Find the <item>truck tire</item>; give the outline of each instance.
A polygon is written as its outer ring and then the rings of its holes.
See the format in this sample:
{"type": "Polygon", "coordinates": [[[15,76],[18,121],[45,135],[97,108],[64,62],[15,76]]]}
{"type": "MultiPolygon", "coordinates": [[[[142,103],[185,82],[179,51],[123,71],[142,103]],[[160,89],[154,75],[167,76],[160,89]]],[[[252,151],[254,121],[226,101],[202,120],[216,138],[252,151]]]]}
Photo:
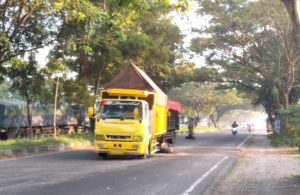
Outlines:
{"type": "Polygon", "coordinates": [[[140,156],[142,159],[147,159],[149,154],[150,154],[150,149],[151,145],[149,140],[148,147],[144,147],[144,154],[140,156]]]}
{"type": "Polygon", "coordinates": [[[148,158],[148,154],[146,153],[145,153],[139,157],[143,158],[141,159],[147,159],[148,158]]]}
{"type": "Polygon", "coordinates": [[[98,153],[98,156],[104,159],[107,159],[108,155],[107,153],[98,153]]]}
{"type": "Polygon", "coordinates": [[[173,153],[174,151],[174,147],[173,146],[169,146],[167,149],[167,153],[173,153]]]}

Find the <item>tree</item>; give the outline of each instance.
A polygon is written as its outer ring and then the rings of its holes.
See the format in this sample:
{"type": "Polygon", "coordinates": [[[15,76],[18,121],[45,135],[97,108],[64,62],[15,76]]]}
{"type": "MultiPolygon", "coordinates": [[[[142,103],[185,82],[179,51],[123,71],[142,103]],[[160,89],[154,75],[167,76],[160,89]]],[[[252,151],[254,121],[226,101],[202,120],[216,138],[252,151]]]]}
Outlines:
{"type": "MultiPolygon", "coordinates": [[[[234,92],[229,90],[225,91],[217,91],[213,89],[217,84],[209,83],[202,83],[204,84],[190,82],[192,83],[183,84],[179,87],[174,88],[169,91],[168,95],[170,99],[177,101],[181,103],[183,108],[183,114],[189,115],[193,115],[197,119],[200,113],[206,116],[212,115],[215,111],[217,106],[225,105],[229,105],[236,104],[241,102],[240,98],[237,97],[234,92]]],[[[213,124],[217,127],[217,122],[213,124]]]]}
{"type": "Polygon", "coordinates": [[[41,71],[38,70],[36,66],[37,62],[35,61],[34,56],[32,53],[29,58],[29,61],[23,61],[18,58],[13,58],[8,64],[9,68],[8,73],[10,79],[12,79],[12,90],[17,91],[18,91],[20,95],[24,98],[27,104],[27,116],[29,127],[29,135],[31,136],[33,135],[32,126],[32,115],[34,106],[38,99],[42,88],[44,83],[44,76],[43,76],[41,71]]]}
{"type": "Polygon", "coordinates": [[[65,69],[65,66],[60,62],[52,61],[51,63],[51,60],[47,67],[47,72],[51,74],[51,75],[55,75],[56,77],[55,91],[54,98],[54,105],[53,122],[54,132],[54,136],[55,138],[57,134],[56,129],[56,120],[57,102],[58,93],[59,83],[59,76],[58,74],[65,69]]]}
{"type": "Polygon", "coordinates": [[[19,94],[19,93],[15,91],[11,91],[11,83],[7,80],[9,79],[5,78],[4,82],[0,84],[0,99],[4,99],[17,100],[21,100],[22,98],[19,94]]]}
{"type": "Polygon", "coordinates": [[[300,46],[300,2],[297,0],[280,0],[285,6],[289,15],[290,19],[292,22],[294,26],[294,30],[293,31],[295,38],[296,36],[297,46],[298,50],[300,46]]]}
{"type": "Polygon", "coordinates": [[[223,72],[223,81],[228,82],[233,82],[244,86],[250,89],[254,85],[248,85],[250,80],[258,82],[254,87],[262,85],[264,80],[276,87],[279,92],[277,99],[281,101],[279,108],[286,107],[289,103],[289,94],[294,84],[295,72],[299,64],[299,51],[295,46],[294,38],[291,32],[291,26],[284,10],[280,9],[280,5],[278,2],[262,1],[249,2],[244,0],[236,1],[213,1],[204,0],[200,2],[202,6],[200,13],[212,16],[210,26],[204,29],[198,30],[202,37],[194,39],[191,46],[192,50],[198,53],[208,53],[207,58],[207,62],[212,66],[218,66],[223,72]]]}
{"type": "MultiPolygon", "coordinates": [[[[231,94],[230,93],[224,96],[226,97],[223,98],[229,99],[227,98],[231,99],[232,98],[237,100],[235,101],[234,101],[229,104],[224,105],[220,105],[216,106],[215,112],[210,115],[209,117],[214,126],[215,127],[219,127],[221,120],[224,124],[228,123],[228,121],[224,121],[224,117],[225,119],[226,115],[230,115],[233,116],[234,111],[242,110],[247,111],[252,111],[260,109],[258,108],[254,108],[247,99],[244,99],[242,100],[237,97],[235,93],[231,94]]],[[[232,122],[232,120],[229,121],[232,122]]]]}
{"type": "Polygon", "coordinates": [[[9,0],[2,3],[1,2],[0,15],[0,66],[12,58],[19,55],[23,55],[27,52],[43,47],[44,43],[48,42],[49,25],[51,25],[53,21],[49,17],[47,23],[45,23],[46,19],[45,10],[46,12],[47,7],[46,3],[39,1],[17,0],[9,0]]]}
{"type": "Polygon", "coordinates": [[[52,0],[48,1],[30,0],[7,0],[1,2],[0,11],[0,66],[14,57],[19,56],[46,46],[53,43],[57,29],[59,29],[59,20],[66,20],[70,21],[80,19],[86,17],[81,10],[92,10],[88,0],[77,1],[59,0],[61,1],[52,0]]]}
{"type": "MultiPolygon", "coordinates": [[[[172,25],[170,20],[165,18],[165,14],[172,10],[179,8],[184,8],[186,1],[177,1],[180,3],[172,4],[168,0],[160,1],[144,1],[140,0],[132,1],[116,1],[90,1],[93,13],[83,11],[85,17],[80,20],[63,21],[57,37],[57,43],[55,47],[56,52],[53,58],[63,62],[72,71],[76,72],[78,76],[74,80],[66,83],[73,85],[80,85],[84,83],[86,90],[80,86],[75,87],[88,96],[93,95],[97,98],[101,86],[108,82],[124,68],[128,62],[134,62],[148,73],[153,78],[160,81],[159,85],[162,87],[171,85],[169,81],[173,81],[176,79],[168,79],[174,69],[174,46],[181,41],[182,37],[177,26],[172,25]]],[[[73,93],[72,89],[68,87],[64,87],[65,90],[71,90],[68,94],[73,93]]]]}

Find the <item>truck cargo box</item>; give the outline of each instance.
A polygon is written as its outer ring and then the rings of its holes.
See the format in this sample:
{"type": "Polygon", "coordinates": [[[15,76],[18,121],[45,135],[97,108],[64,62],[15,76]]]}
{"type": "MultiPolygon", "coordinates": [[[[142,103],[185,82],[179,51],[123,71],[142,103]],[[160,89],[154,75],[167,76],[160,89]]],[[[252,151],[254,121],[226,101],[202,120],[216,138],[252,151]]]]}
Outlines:
{"type": "Polygon", "coordinates": [[[105,87],[105,89],[130,89],[143,90],[156,93],[157,98],[155,103],[165,108],[167,108],[167,96],[151,79],[145,72],[133,64],[130,64],[130,65],[126,67],[124,71],[123,71],[108,84],[105,87]]]}

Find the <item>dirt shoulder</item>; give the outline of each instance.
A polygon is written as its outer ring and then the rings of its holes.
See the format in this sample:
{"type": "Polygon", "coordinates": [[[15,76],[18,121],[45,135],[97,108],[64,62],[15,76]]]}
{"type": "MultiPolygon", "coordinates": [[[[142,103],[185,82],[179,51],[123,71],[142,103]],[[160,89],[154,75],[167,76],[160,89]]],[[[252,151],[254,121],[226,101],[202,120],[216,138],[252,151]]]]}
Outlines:
{"type": "Polygon", "coordinates": [[[291,155],[291,151],[295,151],[298,149],[278,148],[273,148],[265,135],[254,135],[245,148],[241,150],[241,155],[237,163],[220,184],[217,188],[213,190],[212,194],[219,195],[227,194],[234,195],[246,194],[249,195],[253,194],[258,195],[265,194],[280,195],[284,194],[289,195],[300,194],[300,160],[299,155],[291,155]]]}

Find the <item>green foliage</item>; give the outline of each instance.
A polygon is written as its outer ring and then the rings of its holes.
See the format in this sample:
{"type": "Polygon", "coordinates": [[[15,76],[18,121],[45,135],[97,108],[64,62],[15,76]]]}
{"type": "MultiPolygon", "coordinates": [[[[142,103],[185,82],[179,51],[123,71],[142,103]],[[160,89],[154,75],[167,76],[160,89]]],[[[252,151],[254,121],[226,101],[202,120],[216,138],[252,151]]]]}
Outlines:
{"type": "Polygon", "coordinates": [[[234,92],[229,90],[225,91],[218,91],[214,90],[215,84],[210,83],[206,83],[202,84],[191,82],[192,83],[183,84],[179,87],[174,88],[169,91],[168,95],[169,99],[177,101],[181,103],[183,108],[183,114],[190,116],[195,114],[197,118],[197,116],[201,113],[207,116],[213,114],[218,106],[225,105],[236,104],[241,102],[240,98],[237,97],[234,92]]]}
{"type": "Polygon", "coordinates": [[[23,55],[27,52],[43,47],[51,42],[51,34],[55,31],[52,27],[55,23],[54,19],[49,11],[49,4],[45,1],[34,1],[21,0],[17,1],[6,1],[1,4],[0,13],[1,11],[0,22],[1,26],[0,33],[0,43],[1,47],[0,52],[0,66],[1,66],[12,58],[21,55],[23,55]]]}
{"type": "Polygon", "coordinates": [[[294,44],[295,42],[291,32],[291,26],[288,22],[289,18],[279,1],[249,1],[245,0],[233,1],[227,1],[223,0],[219,1],[201,0],[200,3],[201,7],[199,13],[203,15],[207,15],[211,16],[210,25],[195,30],[201,36],[192,40],[191,50],[205,56],[210,67],[217,68],[222,74],[218,80],[229,83],[227,87],[235,88],[242,94],[249,95],[253,103],[263,104],[268,112],[271,112],[282,107],[286,107],[289,103],[287,98],[294,84],[294,76],[296,76],[298,70],[294,68],[299,66],[299,53],[296,49],[294,44]],[[291,53],[285,51],[290,50],[291,53]]]}
{"type": "Polygon", "coordinates": [[[23,0],[19,1],[5,1],[0,9],[2,12],[0,20],[1,29],[0,34],[0,81],[4,78],[5,73],[9,70],[9,77],[13,80],[18,77],[14,83],[22,84],[19,80],[26,81],[30,92],[24,92],[25,87],[18,88],[17,84],[13,84],[15,91],[23,90],[22,94],[31,102],[36,98],[43,103],[53,103],[54,86],[53,77],[58,73],[73,72],[76,78],[60,81],[58,92],[59,103],[65,103],[75,105],[80,108],[85,108],[92,105],[100,89],[123,69],[128,62],[133,62],[143,69],[165,90],[188,80],[192,65],[184,62],[174,62],[181,57],[182,36],[178,27],[172,23],[168,15],[169,11],[179,10],[183,11],[188,9],[188,0],[171,1],[167,0],[153,1],[135,0],[131,1],[125,0],[100,1],[84,0],[71,0],[29,1],[23,0]],[[40,72],[36,67],[25,65],[30,62],[11,60],[9,69],[1,65],[14,57],[21,56],[49,45],[54,45],[49,54],[49,61],[44,69],[40,72]],[[38,74],[43,76],[40,84],[47,80],[41,89],[38,85],[36,88],[41,93],[36,96],[36,92],[28,86],[38,84],[37,79],[32,79],[32,83],[29,85],[29,80],[38,74]],[[17,73],[19,65],[23,64],[21,69],[28,73],[29,77],[20,78],[21,72],[17,73]]]}
{"type": "Polygon", "coordinates": [[[271,144],[277,147],[292,147],[299,146],[298,137],[296,136],[289,136],[286,134],[282,133],[276,134],[278,133],[268,134],[268,139],[272,140],[271,141],[271,144]]]}
{"type": "Polygon", "coordinates": [[[0,85],[0,99],[18,100],[22,100],[23,98],[17,93],[19,92],[13,92],[11,89],[11,83],[9,82],[5,79],[0,85]]]}
{"type": "Polygon", "coordinates": [[[15,91],[19,92],[20,95],[26,100],[28,104],[34,104],[38,97],[43,86],[44,82],[44,77],[41,73],[37,68],[36,66],[36,62],[33,55],[31,55],[29,61],[24,61],[18,58],[13,58],[9,64],[8,73],[9,77],[12,81],[12,90],[15,91]]]}
{"type": "Polygon", "coordinates": [[[289,105],[287,108],[279,111],[280,117],[283,121],[286,120],[288,121],[288,126],[289,130],[294,131],[296,130],[299,134],[300,132],[300,105],[289,105]]]}
{"type": "Polygon", "coordinates": [[[67,102],[75,108],[78,109],[87,109],[87,107],[94,104],[95,98],[96,97],[90,96],[90,95],[86,87],[87,83],[87,81],[83,79],[79,79],[81,80],[67,80],[63,82],[62,83],[63,86],[62,86],[64,94],[65,100],[67,102]]]}

